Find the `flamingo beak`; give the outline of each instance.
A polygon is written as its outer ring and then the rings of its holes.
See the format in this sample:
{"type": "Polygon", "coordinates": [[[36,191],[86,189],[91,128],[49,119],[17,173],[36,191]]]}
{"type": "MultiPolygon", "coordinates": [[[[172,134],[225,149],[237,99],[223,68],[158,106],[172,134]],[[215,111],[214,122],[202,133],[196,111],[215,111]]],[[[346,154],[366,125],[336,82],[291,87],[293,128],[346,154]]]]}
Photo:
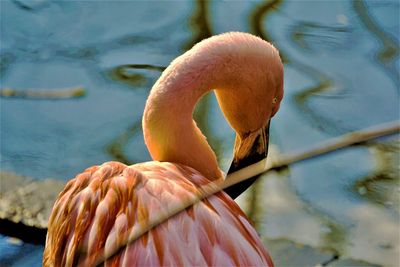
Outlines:
{"type": "MultiPolygon", "coordinates": [[[[266,158],[268,153],[269,135],[270,121],[268,121],[267,125],[263,128],[256,131],[243,136],[236,135],[234,150],[234,154],[233,161],[229,169],[228,174],[232,173],[243,168],[258,162],[266,158]]],[[[253,184],[259,176],[256,176],[249,179],[229,187],[224,190],[233,200],[237,197],[253,184]]]]}

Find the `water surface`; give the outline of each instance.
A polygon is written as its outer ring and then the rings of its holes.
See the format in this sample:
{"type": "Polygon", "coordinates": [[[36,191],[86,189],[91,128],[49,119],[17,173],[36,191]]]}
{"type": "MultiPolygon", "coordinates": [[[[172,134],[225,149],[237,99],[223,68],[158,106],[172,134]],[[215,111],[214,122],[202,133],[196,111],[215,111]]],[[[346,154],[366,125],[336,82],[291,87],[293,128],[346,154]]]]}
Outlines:
{"type": "MultiPolygon", "coordinates": [[[[54,178],[67,181],[87,167],[111,160],[133,163],[150,160],[141,131],[141,117],[149,89],[169,62],[199,41],[209,36],[228,31],[244,31],[254,33],[278,46],[285,64],[285,99],[277,116],[273,120],[271,132],[274,149],[280,152],[290,152],[350,131],[399,119],[399,1],[263,1],[127,2],[97,1],[62,2],[13,0],[1,2],[1,87],[20,89],[55,89],[82,85],[87,91],[85,97],[58,101],[9,98],[0,98],[1,144],[1,170],[41,179],[54,178]]],[[[300,243],[334,250],[342,256],[382,265],[399,266],[399,142],[397,136],[373,141],[295,165],[281,173],[267,175],[239,201],[251,216],[262,236],[269,238],[286,238],[300,243]]],[[[195,118],[215,150],[223,169],[229,166],[234,135],[222,116],[214,97],[210,95],[204,98],[196,109],[195,118]]],[[[42,248],[26,244],[13,246],[2,236],[0,260],[17,266],[40,265],[42,248]]]]}

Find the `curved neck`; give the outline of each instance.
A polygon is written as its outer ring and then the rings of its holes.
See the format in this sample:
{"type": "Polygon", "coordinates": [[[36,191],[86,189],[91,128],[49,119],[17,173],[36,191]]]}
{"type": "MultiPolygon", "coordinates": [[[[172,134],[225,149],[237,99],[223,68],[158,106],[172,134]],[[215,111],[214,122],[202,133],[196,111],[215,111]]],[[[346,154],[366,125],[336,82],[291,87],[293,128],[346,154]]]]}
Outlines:
{"type": "Polygon", "coordinates": [[[173,61],[163,73],[152,89],[146,104],[143,119],[143,128],[145,141],[153,160],[181,163],[194,168],[211,180],[221,178],[221,173],[214,153],[193,120],[192,115],[196,104],[203,95],[212,89],[216,90],[217,99],[222,110],[229,123],[239,136],[247,136],[249,132],[253,132],[264,127],[273,114],[272,99],[279,96],[279,90],[282,86],[282,64],[277,51],[273,46],[259,38],[241,33],[235,33],[212,37],[197,44],[191,49],[173,61]]]}
{"type": "Polygon", "coordinates": [[[187,53],[173,61],[153,87],[147,101],[143,119],[143,127],[145,142],[153,159],[159,161],[165,161],[179,163],[189,166],[199,171],[210,180],[221,178],[222,174],[219,168],[215,154],[207,142],[205,137],[192,119],[194,108],[201,97],[213,88],[210,74],[215,65],[208,61],[203,65],[196,59],[196,55],[191,56],[190,53],[187,53]],[[187,60],[189,56],[192,60],[187,60]]]}

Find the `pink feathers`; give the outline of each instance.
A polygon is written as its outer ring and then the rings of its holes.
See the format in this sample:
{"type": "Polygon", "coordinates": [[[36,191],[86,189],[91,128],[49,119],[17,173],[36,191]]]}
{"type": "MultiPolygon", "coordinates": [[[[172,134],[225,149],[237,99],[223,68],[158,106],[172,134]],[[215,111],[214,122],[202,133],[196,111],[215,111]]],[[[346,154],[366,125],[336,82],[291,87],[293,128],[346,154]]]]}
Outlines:
{"type": "MultiPolygon", "coordinates": [[[[125,241],[130,232],[154,219],[159,213],[166,212],[181,201],[195,196],[197,188],[209,181],[194,169],[177,164],[155,162],[151,162],[129,166],[114,162],[110,162],[97,167],[90,168],[69,183],[74,186],[68,186],[60,195],[49,222],[49,231],[44,256],[44,266],[75,265],[87,257],[94,259],[102,253],[107,254],[125,241]]],[[[246,217],[234,201],[227,197],[225,193],[220,193],[199,203],[158,226],[125,248],[106,263],[111,265],[136,266],[171,266],[240,265],[244,266],[257,265],[273,265],[259,238],[246,217]]],[[[87,264],[94,264],[88,260],[87,264]]]]}
{"type": "Polygon", "coordinates": [[[128,236],[144,227],[188,199],[197,197],[200,186],[223,177],[214,153],[191,117],[198,99],[209,91],[215,88],[218,101],[227,120],[237,133],[235,148],[241,154],[234,156],[236,166],[242,166],[239,161],[244,159],[247,165],[253,156],[264,156],[267,150],[266,130],[270,119],[275,113],[283,96],[283,67],[277,50],[269,43],[247,33],[228,33],[206,39],[172,62],[153,87],[146,104],[143,120],[145,142],[154,161],[130,166],[115,162],[110,162],[90,168],[69,182],[55,204],[50,219],[43,261],[44,266],[70,266],[78,264],[93,265],[99,257],[104,257],[122,246],[122,250],[107,260],[106,265],[141,266],[213,265],[272,266],[272,262],[257,234],[244,214],[232,199],[222,192],[200,202],[171,218],[144,234],[136,241],[125,246],[128,236]],[[245,141],[249,136],[253,136],[249,143],[245,141]]]}

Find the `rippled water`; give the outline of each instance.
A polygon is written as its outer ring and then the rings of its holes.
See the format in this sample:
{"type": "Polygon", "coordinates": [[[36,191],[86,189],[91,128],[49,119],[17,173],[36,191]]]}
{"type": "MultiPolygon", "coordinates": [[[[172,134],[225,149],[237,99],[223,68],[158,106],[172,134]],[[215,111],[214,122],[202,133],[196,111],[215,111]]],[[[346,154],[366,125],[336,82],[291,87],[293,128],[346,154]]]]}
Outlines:
{"type": "MultiPolygon", "coordinates": [[[[146,97],[153,83],[171,60],[202,39],[218,33],[235,30],[254,33],[272,42],[280,49],[285,65],[285,99],[277,116],[273,120],[271,134],[275,150],[286,152],[297,150],[346,132],[385,122],[399,120],[399,1],[278,1],[148,2],[118,2],[104,1],[54,2],[47,0],[31,1],[1,1],[1,88],[44,89],[84,86],[88,93],[82,98],[55,101],[9,98],[0,98],[1,122],[1,170],[42,179],[51,177],[66,181],[87,167],[110,160],[132,163],[150,160],[142,137],[140,121],[146,97]]],[[[384,265],[399,265],[399,140],[393,137],[370,142],[295,165],[280,173],[267,175],[239,201],[255,221],[260,234],[268,238],[286,238],[304,244],[332,249],[342,256],[384,265]]],[[[234,134],[224,120],[213,96],[209,94],[197,107],[195,117],[218,156],[219,161],[225,169],[229,165],[234,134]]],[[[41,248],[26,244],[17,248],[8,244],[3,237],[0,241],[0,259],[8,264],[13,259],[19,259],[16,265],[40,265],[41,248]]]]}

